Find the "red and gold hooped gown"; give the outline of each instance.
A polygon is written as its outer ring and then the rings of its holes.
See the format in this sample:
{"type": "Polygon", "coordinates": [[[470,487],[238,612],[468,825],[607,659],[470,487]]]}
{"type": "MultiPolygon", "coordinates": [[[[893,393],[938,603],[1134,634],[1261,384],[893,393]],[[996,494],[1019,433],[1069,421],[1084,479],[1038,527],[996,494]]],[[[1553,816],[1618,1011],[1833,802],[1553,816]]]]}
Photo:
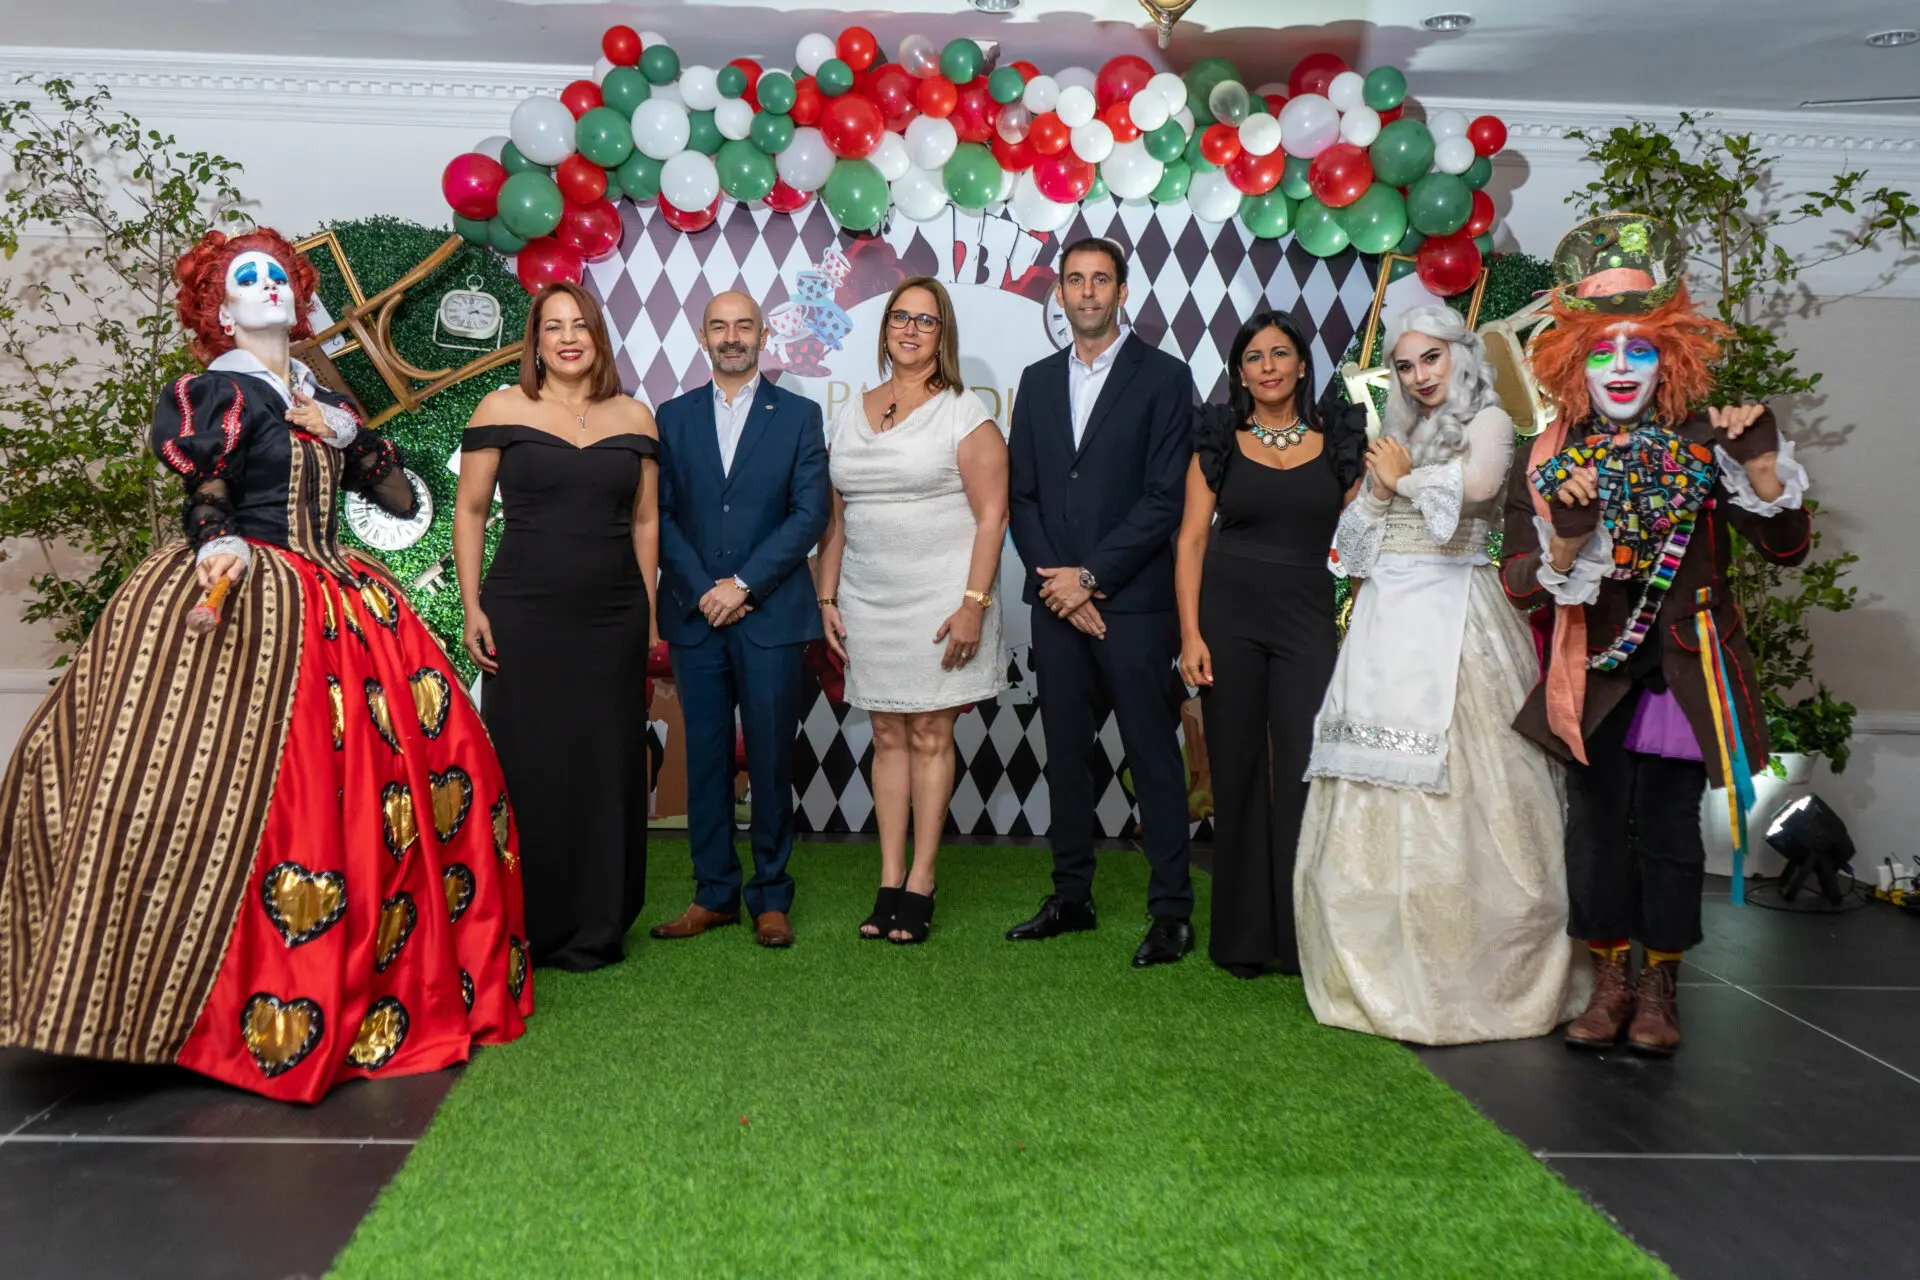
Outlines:
{"type": "MultiPolygon", "coordinates": [[[[279,1100],[314,1102],[344,1078],[420,1073],[466,1061],[472,1045],[516,1039],[533,1004],[513,818],[491,742],[438,644],[375,564],[342,553],[334,538],[341,484],[405,515],[414,499],[390,442],[364,431],[344,450],[323,445],[286,421],[287,391],[257,361],[236,351],[170,388],[156,411],[154,449],[187,482],[189,543],[160,548],[132,572],[24,734],[0,791],[0,1043],[60,1054],[181,1066],[279,1100]],[[239,536],[251,546],[251,566],[211,635],[189,635],[183,620],[202,595],[193,578],[197,547],[239,536]]],[[[347,408],[295,363],[295,385],[336,409],[347,408]]]]}

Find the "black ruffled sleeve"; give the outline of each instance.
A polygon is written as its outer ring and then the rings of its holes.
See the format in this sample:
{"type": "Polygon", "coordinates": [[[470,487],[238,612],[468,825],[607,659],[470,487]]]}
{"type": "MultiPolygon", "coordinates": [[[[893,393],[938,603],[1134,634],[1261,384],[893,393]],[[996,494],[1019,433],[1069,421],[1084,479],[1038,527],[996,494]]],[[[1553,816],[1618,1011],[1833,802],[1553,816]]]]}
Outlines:
{"type": "Polygon", "coordinates": [[[1194,409],[1192,432],[1194,450],[1209,488],[1217,494],[1221,489],[1230,460],[1238,450],[1234,437],[1239,425],[1230,406],[1208,403],[1194,409]]]}
{"type": "Polygon", "coordinates": [[[391,439],[366,427],[353,400],[323,388],[315,392],[315,400],[351,414],[360,430],[343,451],[344,469],[342,484],[344,488],[360,494],[393,515],[409,519],[416,513],[418,504],[411,482],[403,469],[397,448],[391,439]]]}
{"type": "Polygon", "coordinates": [[[1344,492],[1360,479],[1365,469],[1365,453],[1369,443],[1367,432],[1367,414],[1365,406],[1343,404],[1332,408],[1325,419],[1325,448],[1328,452],[1339,484],[1344,492]]]}
{"type": "Polygon", "coordinates": [[[236,536],[234,495],[241,483],[245,452],[241,448],[249,412],[248,395],[252,389],[238,379],[215,373],[184,376],[162,390],[154,413],[151,446],[163,463],[182,477],[186,493],[181,527],[196,549],[215,538],[236,536]]]}

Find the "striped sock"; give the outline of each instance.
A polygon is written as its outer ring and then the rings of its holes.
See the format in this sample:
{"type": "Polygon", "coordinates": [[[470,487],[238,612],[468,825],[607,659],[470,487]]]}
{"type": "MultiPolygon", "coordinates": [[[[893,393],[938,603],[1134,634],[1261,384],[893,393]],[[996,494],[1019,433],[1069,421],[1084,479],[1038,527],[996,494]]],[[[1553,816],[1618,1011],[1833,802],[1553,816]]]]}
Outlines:
{"type": "Polygon", "coordinates": [[[1624,962],[1630,949],[1630,941],[1625,938],[1606,940],[1589,940],[1589,948],[1596,962],[1624,962]]]}
{"type": "Polygon", "coordinates": [[[1644,950],[1647,964],[1654,966],[1677,966],[1680,962],[1684,953],[1680,951],[1664,951],[1648,947],[1644,950]]]}

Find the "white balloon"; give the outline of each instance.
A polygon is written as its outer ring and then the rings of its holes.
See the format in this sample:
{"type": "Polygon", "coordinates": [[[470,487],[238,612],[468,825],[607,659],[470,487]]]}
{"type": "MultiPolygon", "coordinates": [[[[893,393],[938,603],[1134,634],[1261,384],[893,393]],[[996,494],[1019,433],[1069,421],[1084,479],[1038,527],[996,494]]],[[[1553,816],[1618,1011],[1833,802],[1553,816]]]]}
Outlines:
{"type": "Polygon", "coordinates": [[[1279,118],[1283,135],[1283,144],[1288,154],[1305,158],[1314,157],[1338,140],[1340,127],[1339,114],[1325,97],[1313,94],[1303,94],[1293,98],[1283,106],[1279,118]]]}
{"type": "Polygon", "coordinates": [[[505,145],[511,140],[505,136],[501,135],[493,135],[483,139],[472,149],[476,153],[486,155],[497,161],[501,159],[505,145]]]}
{"type": "Polygon", "coordinates": [[[999,194],[994,203],[1004,206],[1013,194],[1016,180],[1020,175],[1017,171],[1003,169],[999,194]]]}
{"type": "Polygon", "coordinates": [[[914,166],[907,146],[900,134],[888,132],[883,135],[879,144],[868,158],[890,184],[904,177],[914,166]]]}
{"type": "Polygon", "coordinates": [[[806,75],[815,75],[821,65],[837,56],[837,46],[833,38],[823,33],[812,33],[801,38],[796,47],[795,62],[806,75]]]}
{"type": "Polygon", "coordinates": [[[922,170],[938,170],[954,155],[958,144],[957,130],[950,120],[922,115],[912,120],[905,131],[904,140],[913,163],[922,170]]]}
{"type": "Polygon", "coordinates": [[[632,130],[636,148],[651,158],[665,161],[685,150],[690,136],[690,119],[684,106],[677,102],[665,100],[657,92],[636,109],[632,118],[632,130]]]}
{"type": "Polygon", "coordinates": [[[1094,120],[1071,129],[1070,142],[1072,151],[1085,161],[1097,164],[1107,159],[1114,151],[1115,141],[1110,126],[1100,120],[1094,120]]]}
{"type": "Polygon", "coordinates": [[[1097,99],[1090,88],[1075,85],[1062,88],[1055,110],[1062,122],[1072,129],[1076,129],[1093,121],[1097,113],[1097,99]]]}
{"type": "Polygon", "coordinates": [[[1164,165],[1147,152],[1144,140],[1135,139],[1116,144],[1100,169],[1109,190],[1118,199],[1139,199],[1148,196],[1158,185],[1164,173],[1164,165]]]}
{"type": "Polygon", "coordinates": [[[1172,118],[1179,123],[1184,134],[1191,137],[1197,127],[1195,118],[1191,110],[1183,105],[1174,114],[1172,118]]]}
{"type": "Polygon", "coordinates": [[[574,152],[575,121],[570,110],[555,97],[535,96],[522,101],[512,112],[509,132],[514,145],[529,160],[538,165],[556,165],[574,152]]]}
{"type": "Polygon", "coordinates": [[[612,61],[603,55],[595,61],[592,73],[592,79],[597,84],[603,83],[606,76],[615,67],[612,61]]]}
{"type": "Polygon", "coordinates": [[[1234,186],[1224,169],[1207,172],[1194,172],[1186,199],[1193,216],[1201,221],[1223,223],[1231,219],[1240,209],[1243,194],[1234,186]]]}
{"type": "Polygon", "coordinates": [[[706,111],[716,109],[722,100],[717,83],[717,70],[703,65],[690,65],[683,67],[679,79],[682,100],[690,110],[706,111]]]}
{"type": "Polygon", "coordinates": [[[1177,73],[1164,72],[1153,75],[1143,91],[1156,93],[1166,101],[1170,110],[1176,114],[1188,105],[1188,92],[1184,81],[1177,73]]]}
{"type": "Polygon", "coordinates": [[[657,31],[646,30],[639,33],[643,50],[667,43],[666,37],[657,31]]]}
{"type": "Polygon", "coordinates": [[[672,104],[684,106],[684,100],[678,81],[671,83],[651,86],[651,93],[650,100],[667,102],[672,104]]]}
{"type": "Polygon", "coordinates": [[[1026,140],[1030,134],[1034,114],[1026,108],[1022,102],[1013,102],[1002,107],[994,129],[999,137],[1007,143],[1016,145],[1026,140]]]}
{"type": "Polygon", "coordinates": [[[1338,74],[1331,81],[1326,95],[1335,108],[1344,113],[1364,105],[1364,93],[1365,77],[1357,72],[1349,70],[1338,74]]]}
{"type": "Polygon", "coordinates": [[[897,60],[910,74],[921,79],[927,78],[939,71],[939,50],[928,36],[915,33],[903,38],[898,47],[897,60]]]}
{"type": "Polygon", "coordinates": [[[1465,173],[1472,165],[1476,157],[1476,152],[1470,139],[1456,135],[1436,141],[1434,152],[1434,168],[1439,172],[1456,175],[1465,173]]]}
{"type": "Polygon", "coordinates": [[[753,107],[743,99],[724,99],[714,109],[715,125],[724,138],[731,140],[744,140],[750,136],[755,113],[753,107]]]}
{"type": "Polygon", "coordinates": [[[1070,87],[1081,87],[1092,93],[1097,84],[1097,76],[1094,71],[1082,66],[1072,66],[1055,73],[1054,78],[1063,89],[1070,87]]]}
{"type": "Polygon", "coordinates": [[[1023,93],[1022,102],[1031,111],[1038,114],[1053,110],[1058,101],[1061,90],[1059,83],[1051,76],[1039,75],[1026,83],[1023,93]]]}
{"type": "Polygon", "coordinates": [[[1271,154],[1280,147],[1283,135],[1283,128],[1278,118],[1267,114],[1251,115],[1238,129],[1242,150],[1257,156],[1263,156],[1271,154]]]}
{"type": "Polygon", "coordinates": [[[781,179],[798,191],[807,192],[817,191],[824,185],[834,166],[835,158],[819,129],[809,126],[796,129],[791,144],[776,157],[776,168],[781,179]]]}
{"type": "Polygon", "coordinates": [[[661,194],[676,208],[691,212],[707,209],[719,195],[720,189],[717,169],[712,158],[699,151],[684,150],[665,162],[661,172],[660,183],[661,194]]]}
{"type": "Polygon", "coordinates": [[[1382,127],[1379,113],[1363,104],[1344,112],[1341,122],[1341,140],[1362,147],[1368,146],[1377,139],[1382,127]]]}
{"type": "Polygon", "coordinates": [[[1428,119],[1428,128],[1436,142],[1451,137],[1465,137],[1469,126],[1468,119],[1464,114],[1456,110],[1447,109],[1436,112],[1428,119]]]}
{"type": "Polygon", "coordinates": [[[1164,126],[1172,116],[1173,109],[1159,93],[1150,91],[1150,86],[1132,95],[1128,102],[1128,114],[1132,124],[1144,132],[1151,132],[1164,126]]]}
{"type": "Polygon", "coordinates": [[[1030,230],[1044,234],[1062,230],[1072,219],[1077,206],[1053,201],[1041,193],[1031,170],[1019,174],[1010,198],[1010,207],[1016,221],[1030,230]]]}
{"type": "Polygon", "coordinates": [[[905,174],[891,184],[891,197],[894,207],[909,220],[923,222],[934,218],[947,206],[948,197],[941,174],[913,165],[905,174]]]}

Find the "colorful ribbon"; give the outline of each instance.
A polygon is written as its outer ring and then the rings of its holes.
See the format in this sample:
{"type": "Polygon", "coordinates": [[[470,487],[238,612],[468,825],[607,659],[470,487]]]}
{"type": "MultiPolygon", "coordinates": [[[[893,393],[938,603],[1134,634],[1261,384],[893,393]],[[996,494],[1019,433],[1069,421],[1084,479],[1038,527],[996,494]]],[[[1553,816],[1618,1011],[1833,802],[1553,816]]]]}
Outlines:
{"type": "Polygon", "coordinates": [[[1752,778],[1731,685],[1726,669],[1716,625],[1709,608],[1711,590],[1701,589],[1695,598],[1701,608],[1694,616],[1702,668],[1715,727],[1716,745],[1727,797],[1732,848],[1732,902],[1737,905],[1744,903],[1744,865],[1748,844],[1747,814],[1756,802],[1752,778]]]}

